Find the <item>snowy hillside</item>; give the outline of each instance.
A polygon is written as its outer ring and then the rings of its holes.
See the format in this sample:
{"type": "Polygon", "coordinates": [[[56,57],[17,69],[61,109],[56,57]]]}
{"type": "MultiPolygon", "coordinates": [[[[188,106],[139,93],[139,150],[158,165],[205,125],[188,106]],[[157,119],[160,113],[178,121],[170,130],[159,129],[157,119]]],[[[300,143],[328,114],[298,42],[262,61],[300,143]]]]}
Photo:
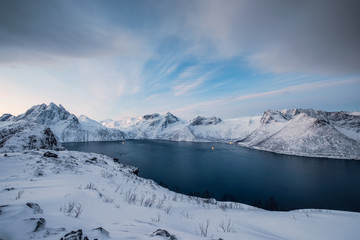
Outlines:
{"type": "Polygon", "coordinates": [[[68,151],[54,151],[50,153],[45,150],[0,154],[0,239],[72,239],[106,239],[173,240],[202,239],[295,239],[319,240],[358,239],[360,232],[358,225],[360,221],[360,213],[311,209],[283,212],[270,212],[239,203],[221,202],[211,199],[203,199],[175,193],[159,186],[152,181],[135,176],[133,167],[125,166],[106,156],[97,154],[68,151]]]}
{"type": "Polygon", "coordinates": [[[318,157],[326,157],[352,159],[360,159],[360,116],[358,116],[344,112],[327,112],[308,109],[292,109],[294,110],[272,111],[266,111],[261,119],[261,125],[247,137],[238,142],[239,145],[272,152],[294,155],[318,157]]]}
{"type": "Polygon", "coordinates": [[[57,106],[56,104],[50,103],[49,105],[43,104],[34,106],[24,113],[17,116],[13,116],[9,114],[5,114],[0,117],[0,134],[1,138],[0,145],[9,149],[18,150],[23,148],[27,149],[29,145],[28,140],[34,136],[39,139],[44,138],[43,134],[46,129],[52,133],[58,142],[70,142],[93,141],[97,141],[120,140],[124,138],[124,133],[116,129],[110,129],[103,126],[97,122],[84,116],[78,118],[64,109],[62,105],[57,106]],[[19,141],[19,139],[26,139],[26,141],[19,141]]]}

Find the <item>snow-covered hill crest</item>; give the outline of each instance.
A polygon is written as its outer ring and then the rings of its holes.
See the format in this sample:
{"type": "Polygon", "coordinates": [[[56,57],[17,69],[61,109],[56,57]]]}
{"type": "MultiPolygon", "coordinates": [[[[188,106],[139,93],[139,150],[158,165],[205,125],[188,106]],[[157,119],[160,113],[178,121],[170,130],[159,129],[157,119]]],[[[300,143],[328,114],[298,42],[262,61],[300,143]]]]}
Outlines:
{"type": "Polygon", "coordinates": [[[188,196],[170,191],[160,186],[151,180],[141,178],[133,174],[136,168],[124,165],[106,155],[68,151],[31,150],[0,155],[0,239],[86,239],[134,239],[145,240],[176,239],[180,240],[193,239],[293,239],[300,240],[331,239],[357,239],[360,233],[359,225],[360,213],[317,209],[307,209],[284,212],[266,211],[245,204],[219,201],[188,196]],[[206,234],[200,231],[206,227],[206,234]]]}

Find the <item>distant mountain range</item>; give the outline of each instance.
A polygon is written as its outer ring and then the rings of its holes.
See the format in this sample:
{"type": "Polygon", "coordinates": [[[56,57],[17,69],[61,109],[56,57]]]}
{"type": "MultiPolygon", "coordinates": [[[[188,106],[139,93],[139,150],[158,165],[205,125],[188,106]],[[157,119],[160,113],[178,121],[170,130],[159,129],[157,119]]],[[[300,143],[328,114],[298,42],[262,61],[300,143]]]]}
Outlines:
{"type": "Polygon", "coordinates": [[[153,139],[177,141],[191,141],[195,142],[212,141],[229,142],[251,148],[285,154],[316,157],[324,157],[360,160],[360,112],[351,113],[345,112],[328,112],[310,109],[296,109],[277,111],[267,110],[263,116],[247,117],[224,120],[217,117],[208,118],[199,116],[191,121],[187,121],[179,118],[170,113],[163,115],[155,113],[136,118],[125,118],[116,121],[109,119],[99,122],[84,116],[77,117],[66,110],[60,105],[50,103],[49,105],[43,104],[34,106],[24,113],[17,116],[5,114],[0,117],[0,151],[16,151],[20,149],[39,148],[61,148],[60,142],[110,141],[128,139],[153,139]]]}

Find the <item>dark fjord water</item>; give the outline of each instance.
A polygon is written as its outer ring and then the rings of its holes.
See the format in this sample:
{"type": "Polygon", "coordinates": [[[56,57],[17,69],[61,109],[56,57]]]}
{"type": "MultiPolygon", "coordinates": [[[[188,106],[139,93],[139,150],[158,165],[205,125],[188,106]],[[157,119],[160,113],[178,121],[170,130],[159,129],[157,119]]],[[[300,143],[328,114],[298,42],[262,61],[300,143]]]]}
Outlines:
{"type": "Polygon", "coordinates": [[[198,143],[140,140],[128,140],[124,142],[105,142],[69,143],[65,144],[66,149],[88,152],[102,153],[118,158],[120,162],[138,167],[140,169],[139,176],[151,179],[166,186],[170,189],[178,192],[206,197],[210,196],[220,200],[230,200],[260,206],[264,208],[273,208],[283,210],[288,210],[304,208],[321,208],[356,211],[360,211],[360,161],[297,157],[277,154],[249,149],[223,143],[198,143]]]}

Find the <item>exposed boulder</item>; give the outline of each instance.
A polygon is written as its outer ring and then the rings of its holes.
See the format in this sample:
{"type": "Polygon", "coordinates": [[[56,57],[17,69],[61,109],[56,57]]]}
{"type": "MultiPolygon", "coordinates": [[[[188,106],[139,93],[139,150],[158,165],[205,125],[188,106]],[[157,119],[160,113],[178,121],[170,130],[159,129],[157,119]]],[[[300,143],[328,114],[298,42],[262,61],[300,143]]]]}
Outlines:
{"type": "Polygon", "coordinates": [[[25,204],[27,205],[27,206],[32,209],[34,214],[41,214],[43,213],[43,209],[40,209],[42,208],[38,205],[40,204],[34,203],[29,202],[25,204]]]}
{"type": "Polygon", "coordinates": [[[101,227],[99,227],[92,230],[93,231],[98,232],[102,239],[103,238],[109,238],[110,236],[109,237],[109,232],[103,228],[101,227]]]}
{"type": "Polygon", "coordinates": [[[36,225],[34,230],[33,231],[33,232],[37,232],[42,230],[44,229],[46,224],[46,220],[43,218],[32,218],[28,219],[25,220],[29,221],[36,221],[36,225]]]}
{"type": "Polygon", "coordinates": [[[65,236],[60,239],[62,240],[83,240],[82,237],[83,234],[82,229],[80,229],[76,231],[72,231],[64,235],[65,236]]]}
{"type": "Polygon", "coordinates": [[[154,237],[155,236],[160,236],[165,237],[170,240],[177,240],[176,236],[174,235],[172,235],[167,231],[163,229],[157,229],[157,230],[153,232],[150,236],[154,237]]]}
{"type": "Polygon", "coordinates": [[[135,168],[132,173],[138,176],[139,170],[138,168],[135,168]]]}
{"type": "Polygon", "coordinates": [[[46,157],[54,158],[58,158],[58,155],[49,151],[45,152],[43,156],[46,157]]]}
{"type": "Polygon", "coordinates": [[[97,157],[93,157],[85,161],[85,163],[89,163],[93,164],[97,163],[97,157]]]}

